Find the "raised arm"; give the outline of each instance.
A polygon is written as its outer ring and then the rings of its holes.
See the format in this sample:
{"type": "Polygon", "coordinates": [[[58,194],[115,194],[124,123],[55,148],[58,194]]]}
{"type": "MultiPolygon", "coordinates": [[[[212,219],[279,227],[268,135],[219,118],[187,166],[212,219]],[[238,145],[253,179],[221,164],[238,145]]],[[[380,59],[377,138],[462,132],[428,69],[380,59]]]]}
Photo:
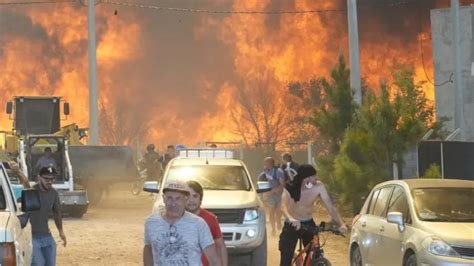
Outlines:
{"type": "Polygon", "coordinates": [[[24,188],[31,188],[30,184],[29,183],[28,177],[22,172],[17,164],[13,164],[11,170],[12,173],[18,176],[20,181],[24,188]]]}

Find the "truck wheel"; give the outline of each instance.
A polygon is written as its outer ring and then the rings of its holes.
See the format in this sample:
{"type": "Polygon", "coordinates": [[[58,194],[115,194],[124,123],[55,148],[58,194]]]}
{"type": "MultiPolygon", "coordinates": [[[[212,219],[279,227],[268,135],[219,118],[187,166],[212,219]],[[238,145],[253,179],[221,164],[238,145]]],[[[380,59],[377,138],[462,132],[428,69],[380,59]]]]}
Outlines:
{"type": "Polygon", "coordinates": [[[261,245],[251,253],[251,259],[250,257],[251,263],[250,265],[255,266],[267,265],[267,236],[265,231],[265,236],[263,241],[261,245]]]}

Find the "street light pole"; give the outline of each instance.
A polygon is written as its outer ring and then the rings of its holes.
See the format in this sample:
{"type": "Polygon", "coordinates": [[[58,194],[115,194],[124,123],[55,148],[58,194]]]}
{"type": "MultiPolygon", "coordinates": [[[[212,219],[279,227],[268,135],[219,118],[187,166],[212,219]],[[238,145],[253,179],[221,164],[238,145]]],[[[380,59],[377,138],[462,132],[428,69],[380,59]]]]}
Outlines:
{"type": "Polygon", "coordinates": [[[89,0],[88,3],[88,52],[89,74],[88,78],[89,86],[89,142],[88,140],[89,145],[98,145],[99,143],[98,113],[98,99],[97,76],[96,44],[95,12],[95,0],[89,0]]]}
{"type": "Polygon", "coordinates": [[[357,5],[356,0],[347,0],[348,12],[348,20],[349,42],[349,49],[350,71],[350,80],[351,86],[354,91],[354,100],[356,104],[361,105],[362,101],[361,85],[360,68],[359,45],[358,29],[357,10],[357,5]]]}

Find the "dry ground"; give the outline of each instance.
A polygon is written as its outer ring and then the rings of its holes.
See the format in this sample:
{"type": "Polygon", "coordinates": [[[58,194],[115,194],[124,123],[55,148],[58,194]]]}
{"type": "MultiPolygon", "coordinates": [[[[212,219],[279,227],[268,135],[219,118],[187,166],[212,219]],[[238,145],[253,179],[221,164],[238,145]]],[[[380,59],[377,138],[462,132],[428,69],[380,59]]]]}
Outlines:
{"type": "MultiPolygon", "coordinates": [[[[126,185],[117,185],[110,190],[110,194],[100,205],[92,207],[82,219],[65,218],[64,226],[69,244],[65,247],[58,243],[57,265],[141,265],[142,257],[144,220],[150,214],[152,199],[147,193],[139,196],[133,196],[126,185]]],[[[327,241],[325,248],[326,255],[334,265],[347,265],[348,238],[343,238],[331,235],[327,241]]],[[[268,266],[279,265],[278,237],[269,235],[268,242],[268,266]]],[[[59,239],[53,221],[49,222],[55,239],[59,239]]]]}

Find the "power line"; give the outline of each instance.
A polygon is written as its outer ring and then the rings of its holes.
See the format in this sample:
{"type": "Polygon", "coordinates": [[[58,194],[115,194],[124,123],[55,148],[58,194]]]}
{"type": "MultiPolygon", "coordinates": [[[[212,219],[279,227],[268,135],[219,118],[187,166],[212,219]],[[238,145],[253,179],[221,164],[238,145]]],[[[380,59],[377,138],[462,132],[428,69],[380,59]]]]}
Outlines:
{"type": "MultiPolygon", "coordinates": [[[[297,10],[273,10],[268,11],[256,10],[215,10],[201,9],[185,8],[167,7],[152,5],[138,4],[140,3],[123,2],[111,0],[102,0],[101,3],[138,8],[147,9],[151,9],[159,11],[181,12],[184,13],[196,13],[219,14],[226,14],[249,15],[265,15],[304,14],[329,13],[343,12],[347,12],[347,8],[323,9],[297,10]]],[[[384,8],[389,7],[396,7],[405,6],[409,4],[415,3],[415,1],[409,1],[401,1],[376,5],[362,5],[362,7],[384,8]]]]}
{"type": "Polygon", "coordinates": [[[57,0],[53,1],[28,1],[10,2],[0,2],[0,6],[6,6],[23,5],[27,5],[42,4],[46,4],[65,3],[69,3],[76,2],[76,0],[57,0]]]}
{"type": "Polygon", "coordinates": [[[102,3],[114,5],[133,7],[147,9],[152,9],[160,11],[182,12],[189,13],[197,13],[220,14],[230,14],[253,15],[265,15],[288,14],[297,14],[318,13],[341,12],[345,12],[347,9],[328,9],[306,10],[286,10],[264,11],[249,11],[217,10],[210,10],[202,9],[184,8],[166,7],[160,6],[139,4],[127,2],[120,2],[107,0],[103,0],[102,3]]]}

